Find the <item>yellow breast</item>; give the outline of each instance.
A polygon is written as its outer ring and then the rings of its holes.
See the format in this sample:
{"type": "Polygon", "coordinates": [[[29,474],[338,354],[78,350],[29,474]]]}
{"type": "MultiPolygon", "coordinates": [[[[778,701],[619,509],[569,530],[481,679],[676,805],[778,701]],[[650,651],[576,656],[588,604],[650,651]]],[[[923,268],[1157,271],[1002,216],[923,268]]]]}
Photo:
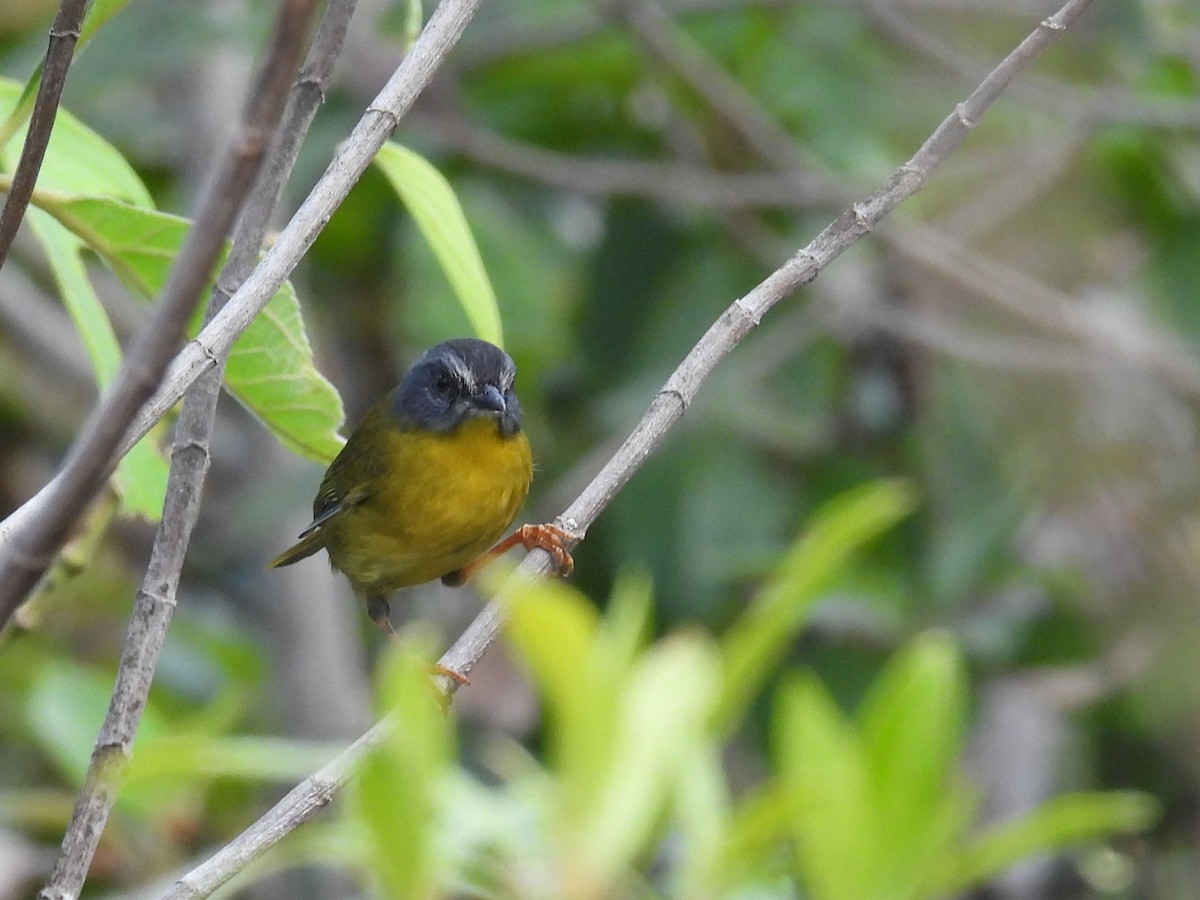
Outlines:
{"type": "Polygon", "coordinates": [[[532,475],[532,456],[524,433],[503,437],[493,419],[471,418],[451,434],[392,428],[386,436],[381,463],[364,484],[363,500],[330,523],[325,543],[333,566],[345,573],[359,594],[385,594],[398,588],[433,580],[465,566],[495,543],[510,526],[526,498],[532,475]]]}

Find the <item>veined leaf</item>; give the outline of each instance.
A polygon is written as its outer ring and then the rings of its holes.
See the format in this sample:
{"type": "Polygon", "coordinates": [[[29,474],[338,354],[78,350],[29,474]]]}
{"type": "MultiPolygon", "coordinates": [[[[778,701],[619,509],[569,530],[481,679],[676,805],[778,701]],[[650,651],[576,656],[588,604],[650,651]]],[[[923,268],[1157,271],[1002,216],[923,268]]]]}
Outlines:
{"type": "MultiPolygon", "coordinates": [[[[296,294],[287,282],[231,347],[225,385],[232,395],[271,429],[286,447],[312,460],[328,463],[343,444],[337,430],[343,419],[342,403],[334,387],[315,369],[296,294]]],[[[186,219],[103,197],[64,196],[38,190],[34,201],[100,256],[129,289],[147,300],[156,296],[164,284],[172,262],[191,224],[186,219]]]]}
{"type": "MultiPolygon", "coordinates": [[[[60,110],[32,203],[58,220],[82,245],[94,251],[135,295],[151,300],[159,293],[190,225],[187,219],[156,211],[147,189],[120,153],[65,110],[60,110]]],[[[329,462],[344,443],[337,432],[344,418],[339,395],[314,366],[296,295],[286,283],[231,349],[226,378],[227,389],[270,428],[288,449],[320,462],[329,462]]],[[[11,113],[20,102],[21,84],[0,78],[0,117],[11,113]]],[[[104,0],[95,4],[88,21],[92,29],[119,10],[127,0],[104,0]]],[[[15,167],[20,144],[0,149],[0,169],[15,167]]],[[[72,313],[85,341],[94,342],[78,319],[78,311],[72,313]]]]}
{"type": "Polygon", "coordinates": [[[422,157],[409,149],[390,142],[381,147],[375,161],[399,195],[437,258],[478,337],[502,347],[503,335],[497,300],[468,224],[452,188],[438,170],[422,157]]]}

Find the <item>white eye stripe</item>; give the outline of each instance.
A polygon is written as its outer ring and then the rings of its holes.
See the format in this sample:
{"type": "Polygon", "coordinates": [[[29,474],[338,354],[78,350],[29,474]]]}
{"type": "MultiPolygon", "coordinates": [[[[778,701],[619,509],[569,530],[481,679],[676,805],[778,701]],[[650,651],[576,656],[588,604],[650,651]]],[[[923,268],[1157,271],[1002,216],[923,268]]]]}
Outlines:
{"type": "Polygon", "coordinates": [[[499,386],[503,392],[512,387],[515,380],[516,371],[515,365],[510,359],[506,359],[500,375],[499,386]]]}
{"type": "Polygon", "coordinates": [[[463,387],[467,393],[470,393],[475,384],[474,374],[470,369],[461,359],[456,356],[452,356],[447,359],[448,365],[456,379],[463,387]]]}

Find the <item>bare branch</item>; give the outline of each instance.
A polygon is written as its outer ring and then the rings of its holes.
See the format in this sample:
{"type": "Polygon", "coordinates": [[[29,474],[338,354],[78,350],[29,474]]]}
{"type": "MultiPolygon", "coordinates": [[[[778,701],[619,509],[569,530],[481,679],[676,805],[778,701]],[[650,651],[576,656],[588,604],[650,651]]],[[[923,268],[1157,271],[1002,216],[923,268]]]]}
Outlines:
{"type": "MultiPolygon", "coordinates": [[[[783,265],[742,298],[737,299],[707,331],[651,401],[650,407],[621,447],[555,523],[581,541],[594,520],[662,442],[714,368],[759,323],[766,312],[816,276],[829,263],[868,232],[897,205],[919,191],[930,173],[960,144],[1005,85],[1054,41],[1091,0],[1071,0],[1053,16],[1040,24],[937,129],[912,158],[897,170],[888,183],[862,202],[854,204],[783,265]]],[[[207,896],[327,804],[345,782],[357,761],[395,725],[386,717],[312,777],[301,783],[246,831],[204,863],[178,881],[162,900],[196,900],[207,896]]],[[[550,574],[553,564],[549,554],[536,550],[522,563],[513,577],[438,662],[441,666],[468,675],[495,638],[504,621],[508,599],[519,580],[550,574]]],[[[455,685],[446,680],[445,689],[453,692],[455,685]]]]}
{"type": "MultiPolygon", "coordinates": [[[[1189,99],[1156,98],[1152,99],[1138,97],[1128,90],[1110,88],[1096,89],[1080,87],[1044,76],[1031,75],[1013,88],[1012,95],[1035,103],[1055,115],[1086,123],[1104,123],[1117,122],[1149,127],[1192,129],[1200,128],[1200,109],[1189,99]]],[[[986,65],[942,40],[919,25],[892,2],[869,0],[865,5],[868,15],[898,41],[965,79],[980,79],[987,70],[986,65]]]]}
{"type": "Polygon", "coordinates": [[[21,156],[0,215],[0,268],[4,264],[31,198],[56,119],[59,103],[80,31],[88,0],[62,0],[56,19],[50,32],[50,38],[36,100],[31,116],[21,156]]]}
{"type": "Polygon", "coordinates": [[[94,409],[72,447],[42,509],[9,546],[0,550],[0,623],[2,627],[48,567],[76,519],[110,475],[115,465],[114,454],[133,416],[158,385],[182,335],[186,322],[207,282],[227,234],[252,185],[281,112],[307,33],[306,27],[317,0],[283,0],[268,66],[262,72],[241,126],[206,193],[198,216],[173,264],[151,321],[139,336],[100,404],[94,409]]]}
{"type": "Polygon", "coordinates": [[[161,900],[198,900],[210,895],[269,848],[328,805],[349,779],[358,760],[384,739],[396,723],[394,717],[387,717],[372,727],[335,758],[295,787],[251,827],[203,863],[182,877],[162,895],[161,900]]]}
{"type": "MultiPolygon", "coordinates": [[[[177,588],[210,463],[210,441],[226,358],[222,358],[188,390],[177,425],[163,514],[141,590],[137,595],[114,689],[85,780],[50,881],[39,896],[45,900],[78,894],[113,805],[138,727],[176,603],[177,588]]],[[[231,292],[253,269],[274,209],[316,111],[342,45],[357,0],[331,0],[306,62],[293,87],[276,139],[234,233],[230,254],[211,296],[205,319],[211,319],[226,302],[231,292]]],[[[303,21],[289,32],[289,43],[277,43],[267,67],[289,72],[295,68],[308,30],[303,21]]],[[[310,16],[315,12],[315,3],[302,10],[283,6],[282,14],[310,16]]]]}

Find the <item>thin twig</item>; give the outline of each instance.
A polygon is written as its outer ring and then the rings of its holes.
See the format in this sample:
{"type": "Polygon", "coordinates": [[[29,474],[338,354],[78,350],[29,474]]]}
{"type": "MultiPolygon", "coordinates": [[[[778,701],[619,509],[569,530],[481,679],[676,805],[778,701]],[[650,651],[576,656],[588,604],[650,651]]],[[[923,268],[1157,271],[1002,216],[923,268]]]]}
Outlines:
{"type": "MultiPolygon", "coordinates": [[[[1177,388],[1193,396],[1200,396],[1200,372],[1192,355],[1171,336],[1148,326],[1132,331],[1099,330],[1068,310],[1069,303],[1060,293],[965,246],[959,238],[952,239],[914,221],[900,222],[888,221],[879,230],[880,237],[909,256],[928,263],[932,247],[953,248],[961,270],[951,275],[960,279],[963,271],[971,267],[983,275],[972,284],[978,293],[1022,317],[1122,361],[1159,373],[1177,388]]],[[[708,59],[653,1],[604,0],[627,21],[648,51],[694,91],[764,160],[785,171],[797,172],[808,163],[760,103],[723,69],[708,59]]],[[[823,189],[836,196],[842,190],[828,183],[823,189]]],[[[810,182],[821,186],[820,174],[810,174],[810,182]]],[[[1036,179],[1026,178],[1022,189],[1036,179]]],[[[1017,85],[1015,93],[1029,93],[1017,85]]]]}
{"type": "Polygon", "coordinates": [[[835,199],[825,180],[766,172],[727,172],[698,165],[626,159],[590,159],[553,151],[507,138],[458,116],[438,113],[423,113],[413,120],[422,136],[482,164],[572,191],[601,195],[637,195],[669,203],[728,208],[799,208],[842,201],[841,190],[835,199]]]}
{"type": "Polygon", "coordinates": [[[811,185],[825,181],[824,188],[831,192],[838,190],[805,157],[790,133],[765,111],[753,96],[724,69],[714,64],[683,31],[674,27],[671,19],[660,5],[649,0],[604,0],[604,4],[618,20],[626,23],[649,53],[678,76],[730,125],[745,144],[785,175],[799,179],[802,175],[811,185]]]}
{"type": "MultiPolygon", "coordinates": [[[[1072,120],[1093,125],[1103,123],[1120,123],[1147,127],[1194,130],[1200,126],[1200,110],[1192,99],[1144,98],[1123,89],[1081,87],[1045,76],[1031,75],[1013,89],[1013,96],[1025,99],[1056,116],[1067,116],[1072,120]]],[[[867,14],[896,40],[965,79],[977,79],[986,72],[986,65],[970,55],[949,44],[919,25],[891,0],[868,0],[864,7],[867,14]]]]}
{"type": "MultiPolygon", "coordinates": [[[[252,273],[217,316],[177,354],[152,397],[142,405],[108,459],[113,466],[181,398],[185,390],[228,349],[288,277],[348,193],[456,43],[483,0],[442,0],[430,17],[418,40],[343,144],[339,148],[326,171],[252,273]]],[[[0,524],[0,559],[32,522],[41,517],[59,490],[65,474],[61,473],[0,524]]]]}
{"type": "MultiPolygon", "coordinates": [[[[816,276],[829,263],[867,233],[897,205],[919,191],[932,171],[962,142],[1006,85],[1059,37],[1091,0],[1070,0],[1056,14],[1040,24],[937,129],[911,159],[897,170],[886,185],[861,202],[854,204],[783,265],[722,313],[667,381],[623,445],[555,523],[581,541],[598,515],[662,442],[714,368],[759,323],[766,312],[816,276]]],[[[310,778],[301,783],[247,830],[175,884],[162,900],[196,900],[206,897],[289,833],[327,805],[349,776],[358,760],[395,725],[386,717],[310,778]]],[[[518,581],[549,574],[554,565],[548,553],[535,550],[438,663],[443,667],[468,675],[496,636],[503,623],[510,593],[518,581]]]]}
{"type": "Polygon", "coordinates": [[[63,0],[52,28],[38,92],[20,158],[0,216],[0,268],[4,264],[27,208],[47,149],[84,15],[89,0],[63,0]]]}
{"type": "MultiPolygon", "coordinates": [[[[180,575],[210,463],[210,442],[225,363],[224,356],[187,391],[177,425],[164,509],[141,590],[137,594],[112,697],[92,755],[88,771],[51,878],[39,896],[41,900],[78,895],[123,776],[176,603],[180,575]]],[[[357,0],[331,0],[306,62],[295,82],[277,136],[235,230],[230,254],[210,297],[206,318],[211,320],[253,268],[278,199],[294,165],[299,148],[321,102],[357,0]]],[[[267,67],[292,72],[302,51],[307,27],[291,29],[288,44],[276,44],[267,67]]],[[[306,10],[285,8],[285,13],[313,15],[314,3],[306,10]]]]}
{"type": "Polygon", "coordinates": [[[0,553],[0,628],[6,622],[51,563],[75,521],[112,472],[117,457],[113,456],[134,415],[156,388],[177,347],[187,321],[209,279],[228,232],[253,183],[283,107],[307,33],[306,25],[317,0],[283,0],[269,65],[263,70],[240,129],[204,196],[202,207],[172,266],[152,319],[138,338],[101,403],[93,411],[73,445],[38,515],[0,553]]]}

